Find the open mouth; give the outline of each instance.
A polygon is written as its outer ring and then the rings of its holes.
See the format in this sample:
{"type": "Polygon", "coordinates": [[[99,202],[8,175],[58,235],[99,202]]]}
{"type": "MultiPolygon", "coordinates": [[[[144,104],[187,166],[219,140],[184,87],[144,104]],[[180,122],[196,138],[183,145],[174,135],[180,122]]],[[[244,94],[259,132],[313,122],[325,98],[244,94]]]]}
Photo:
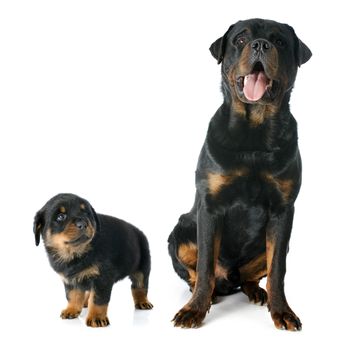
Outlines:
{"type": "Polygon", "coordinates": [[[275,97],[277,90],[278,82],[269,78],[268,77],[265,72],[263,64],[260,61],[255,64],[251,73],[245,76],[241,76],[236,80],[238,89],[241,94],[243,94],[248,101],[255,102],[261,99],[265,94],[272,99],[275,97]]]}

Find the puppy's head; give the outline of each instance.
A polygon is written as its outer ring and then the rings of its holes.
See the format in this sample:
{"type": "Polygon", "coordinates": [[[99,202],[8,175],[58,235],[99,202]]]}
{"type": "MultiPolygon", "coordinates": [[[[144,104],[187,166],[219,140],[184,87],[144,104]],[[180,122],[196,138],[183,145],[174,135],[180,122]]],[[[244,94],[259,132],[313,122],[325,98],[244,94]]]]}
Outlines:
{"type": "Polygon", "coordinates": [[[311,56],[311,51],[296,35],[292,27],[274,21],[258,19],[252,19],[238,22],[230,27],[226,33],[211,45],[210,50],[212,54],[222,66],[223,84],[224,93],[228,93],[230,97],[246,104],[258,104],[279,106],[286,92],[290,91],[294,83],[298,67],[309,60],[311,56]]]}
{"type": "Polygon", "coordinates": [[[37,212],[35,217],[33,230],[35,235],[35,242],[38,246],[40,242],[40,236],[42,237],[46,248],[53,249],[60,255],[68,257],[75,253],[79,254],[85,250],[94,237],[98,229],[98,217],[94,210],[88,201],[72,194],[58,194],[47,202],[42,209],[37,212]]]}

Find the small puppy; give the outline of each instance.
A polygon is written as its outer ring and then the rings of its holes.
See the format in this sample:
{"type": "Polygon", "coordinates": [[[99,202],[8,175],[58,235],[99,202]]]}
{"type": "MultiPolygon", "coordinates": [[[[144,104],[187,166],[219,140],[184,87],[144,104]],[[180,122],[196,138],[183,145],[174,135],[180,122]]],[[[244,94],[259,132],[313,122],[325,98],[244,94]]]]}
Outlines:
{"type": "Polygon", "coordinates": [[[92,327],[103,327],[109,325],[107,311],[112,289],[114,283],[128,276],[132,279],[131,289],[136,309],[150,309],[154,306],[147,300],[148,283],[150,268],[150,255],[148,241],[144,234],[131,224],[116,218],[96,213],[88,201],[73,194],[58,194],[47,202],[37,213],[34,220],[35,243],[38,247],[41,235],[42,236],[51,266],[61,277],[64,283],[68,305],[61,313],[62,319],[72,319],[78,317],[84,307],[88,306],[88,313],[86,324],[92,327]]]}

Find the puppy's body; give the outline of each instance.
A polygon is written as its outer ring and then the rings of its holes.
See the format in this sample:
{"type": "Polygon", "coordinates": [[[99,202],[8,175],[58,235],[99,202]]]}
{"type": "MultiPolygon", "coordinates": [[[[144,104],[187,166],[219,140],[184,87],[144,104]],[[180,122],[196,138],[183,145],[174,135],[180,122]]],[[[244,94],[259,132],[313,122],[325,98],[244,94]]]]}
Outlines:
{"type": "Polygon", "coordinates": [[[67,308],[61,312],[61,318],[74,318],[79,315],[84,305],[89,307],[87,319],[87,325],[95,327],[108,325],[107,309],[112,289],[114,283],[128,276],[132,282],[132,291],[136,309],[150,309],[153,305],[147,300],[148,281],[150,270],[150,257],[147,239],[141,231],[125,221],[109,216],[96,213],[87,201],[77,196],[69,194],[59,194],[51,199],[36,215],[34,225],[34,230],[36,237],[36,243],[39,244],[41,234],[52,267],[61,277],[64,283],[68,304],[67,308]]]}
{"type": "Polygon", "coordinates": [[[311,52],[296,36],[292,28],[276,22],[256,19],[236,23],[211,46],[211,52],[222,66],[222,87],[225,100],[211,120],[203,148],[200,154],[196,172],[196,195],[194,205],[190,212],[181,216],[169,239],[169,250],[175,270],[190,286],[193,293],[191,300],[174,316],[175,326],[196,327],[200,325],[209,307],[213,296],[232,294],[240,287],[250,300],[263,304],[267,301],[275,324],[278,328],[301,329],[300,320],[288,305],[284,293],[283,283],[286,258],[294,211],[294,202],[301,186],[301,162],[297,141],[297,129],[296,122],[289,110],[289,100],[298,67],[310,58],[311,52]],[[267,293],[258,285],[263,276],[268,276],[267,293]]]}

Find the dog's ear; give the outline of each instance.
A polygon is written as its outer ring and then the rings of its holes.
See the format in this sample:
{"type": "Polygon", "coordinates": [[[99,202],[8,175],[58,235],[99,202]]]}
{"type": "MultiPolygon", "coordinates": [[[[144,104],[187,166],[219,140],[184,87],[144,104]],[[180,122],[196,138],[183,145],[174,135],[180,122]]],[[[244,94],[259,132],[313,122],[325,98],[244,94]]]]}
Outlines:
{"type": "Polygon", "coordinates": [[[219,64],[222,62],[225,52],[226,45],[227,41],[227,38],[228,34],[230,31],[234,26],[235,25],[231,25],[223,36],[219,38],[214,42],[212,44],[209,49],[212,55],[217,61],[218,65],[219,64]]]}
{"type": "Polygon", "coordinates": [[[100,231],[100,222],[97,214],[93,207],[90,205],[91,210],[93,214],[94,220],[95,222],[96,232],[100,231]]]}
{"type": "Polygon", "coordinates": [[[298,42],[297,53],[297,60],[299,68],[302,64],[306,63],[310,58],[311,58],[312,54],[311,50],[307,47],[307,45],[303,43],[300,39],[297,38],[298,42]]]}
{"type": "Polygon", "coordinates": [[[295,46],[294,45],[295,57],[296,61],[299,67],[303,64],[305,63],[311,58],[312,54],[311,50],[309,49],[307,45],[300,40],[295,33],[294,29],[293,28],[289,26],[293,34],[294,38],[295,46]]]}
{"type": "Polygon", "coordinates": [[[42,234],[45,224],[45,212],[42,208],[41,210],[37,212],[34,219],[33,230],[33,231],[35,235],[35,242],[36,246],[38,246],[40,242],[40,235],[42,234]]]}

